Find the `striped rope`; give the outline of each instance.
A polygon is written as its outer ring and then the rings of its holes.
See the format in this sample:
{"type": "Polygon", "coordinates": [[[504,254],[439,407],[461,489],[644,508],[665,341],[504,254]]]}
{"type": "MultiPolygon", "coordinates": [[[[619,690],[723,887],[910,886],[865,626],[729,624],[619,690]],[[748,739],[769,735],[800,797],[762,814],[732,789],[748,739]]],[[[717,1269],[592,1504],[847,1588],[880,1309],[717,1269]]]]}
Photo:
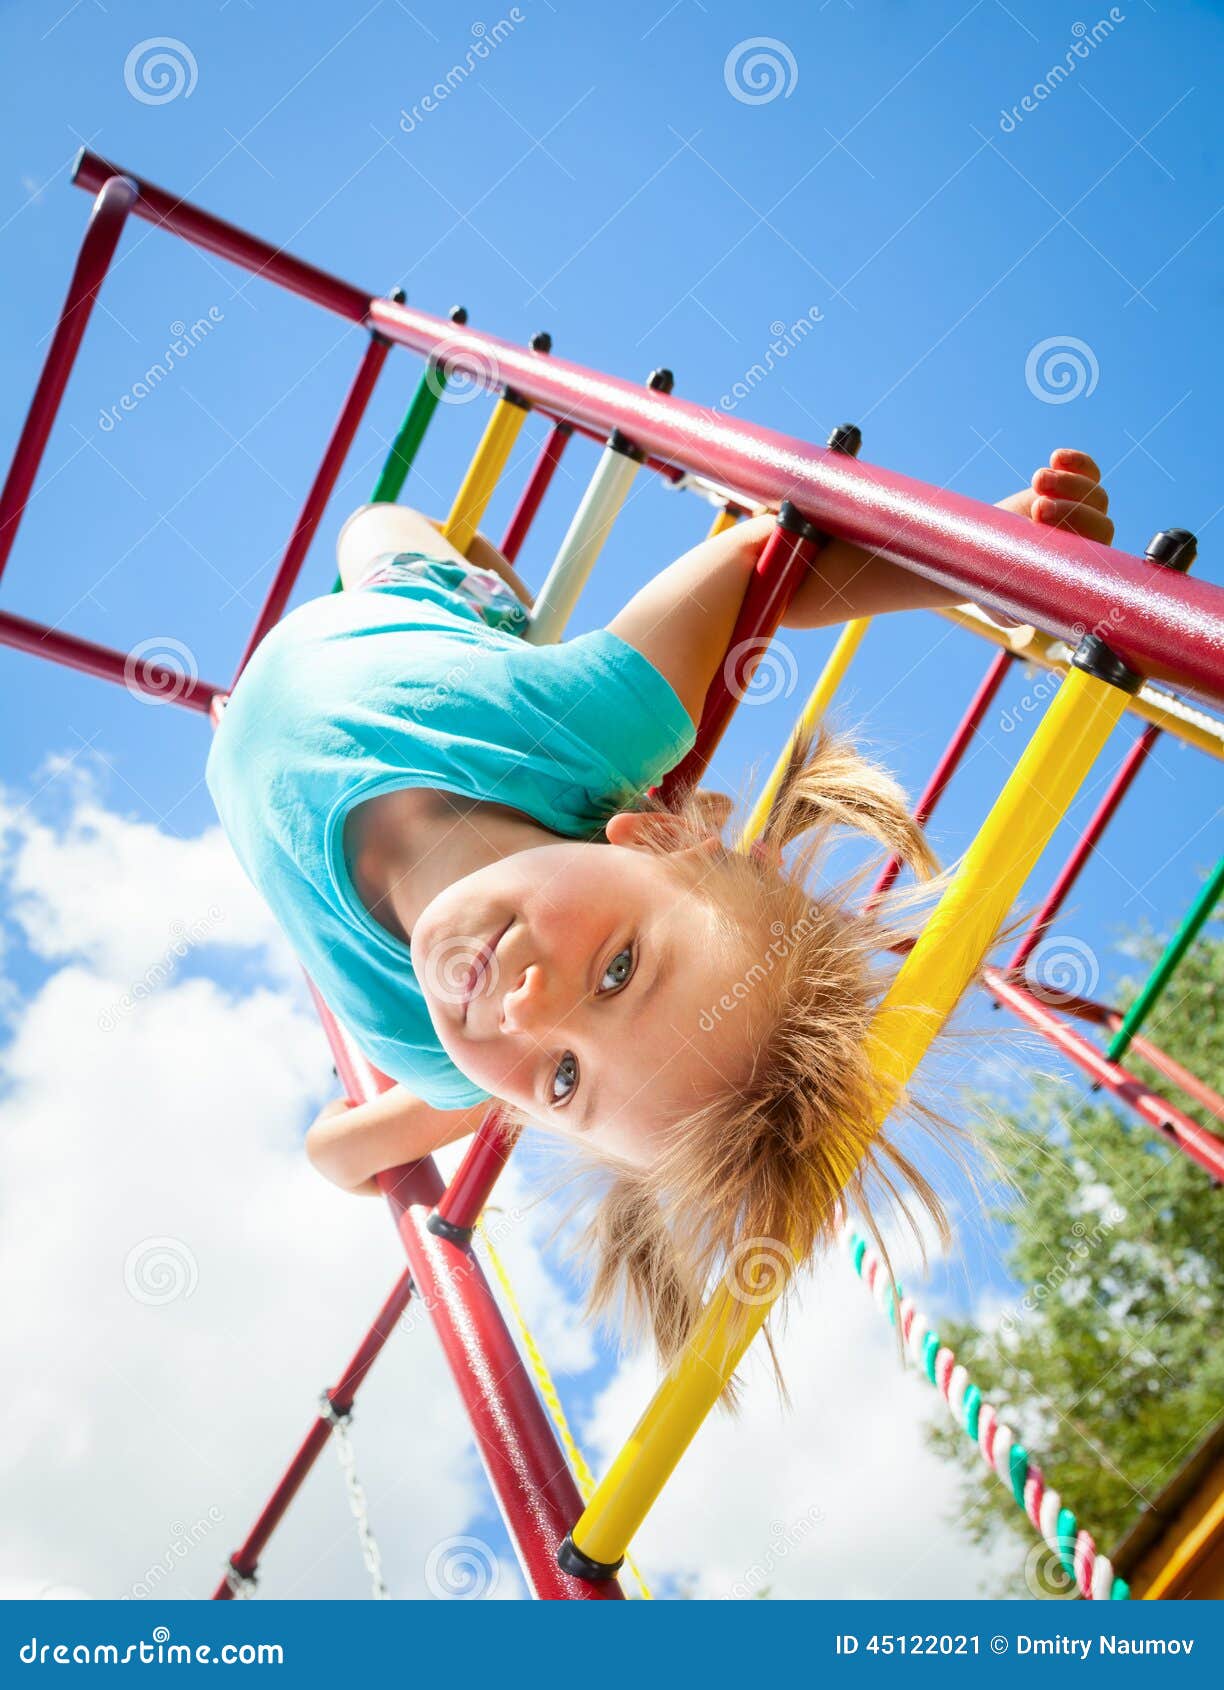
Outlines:
{"type": "MultiPolygon", "coordinates": [[[[596,1481],[570,1428],[554,1380],[530,1329],[504,1263],[492,1242],[482,1216],[477,1220],[476,1229],[518,1329],[522,1345],[533,1370],[541,1397],[557,1431],[558,1436],[573,1469],[583,1502],[588,1503],[596,1488],[596,1481]]],[[[643,1599],[652,1600],[652,1594],[632,1556],[626,1554],[625,1563],[638,1585],[643,1599]]]]}
{"type": "Polygon", "coordinates": [[[954,1420],[976,1444],[987,1466],[997,1475],[1036,1530],[1058,1558],[1082,1599],[1125,1600],[1130,1596],[1129,1584],[1115,1573],[1108,1557],[1098,1552],[1092,1535],[1078,1524],[1075,1513],[1064,1505],[1058,1492],[1047,1484],[1042,1471],[965,1370],[900,1285],[894,1285],[880,1256],[861,1235],[851,1231],[847,1235],[855,1271],[869,1289],[881,1313],[896,1327],[899,1320],[905,1350],[943,1397],[954,1420]]]}

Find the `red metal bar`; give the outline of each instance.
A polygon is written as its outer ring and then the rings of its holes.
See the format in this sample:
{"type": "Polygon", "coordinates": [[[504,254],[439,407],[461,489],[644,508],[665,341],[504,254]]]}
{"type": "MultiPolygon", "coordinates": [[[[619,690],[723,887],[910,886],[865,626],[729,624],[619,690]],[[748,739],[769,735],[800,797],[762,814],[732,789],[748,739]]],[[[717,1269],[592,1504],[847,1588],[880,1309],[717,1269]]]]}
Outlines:
{"type": "MultiPolygon", "coordinates": [[[[1013,660],[1013,653],[1001,649],[994,656],[980,684],[921,795],[915,809],[915,822],[924,826],[934,811],[953,775],[959,767],[980,725],[997,694],[1013,660]]],[[[893,857],[884,866],[866,902],[868,909],[892,887],[900,871],[900,857],[893,857]]]]}
{"type": "MultiPolygon", "coordinates": [[[[428,1232],[427,1218],[443,1195],[443,1182],[431,1158],[377,1176],[393,1212],[417,1293],[431,1317],[471,1425],[479,1453],[532,1594],[541,1599],[614,1600],[624,1596],[617,1581],[584,1581],[562,1572],[555,1559],[559,1546],[583,1507],[576,1483],[477,1259],[468,1251],[428,1232]]],[[[367,1101],[393,1084],[362,1057],[316,993],[315,997],[342,1085],[353,1100],[367,1101]]]]}
{"type": "MultiPolygon", "coordinates": [[[[1137,1035],[1132,1041],[1131,1048],[1180,1090],[1184,1092],[1224,1124],[1224,1098],[1151,1040],[1137,1035]]],[[[1056,1002],[1058,1010],[1102,1027],[1112,1036],[1125,1020],[1123,1012],[1090,999],[1058,992],[1056,1002]]]]}
{"type": "Polygon", "coordinates": [[[1130,747],[1099,804],[1006,967],[1009,974],[1022,975],[1025,964],[1063,905],[1146,759],[1160,732],[1154,725],[1148,725],[1130,747]]]}
{"type": "Polygon", "coordinates": [[[1111,1092],[1219,1182],[1224,1181],[1224,1140],[1202,1127],[1155,1092],[1125,1068],[1110,1062],[1096,1047],[1065,1023],[1026,989],[998,969],[989,966],[982,973],[990,993],[1073,1062],[1099,1086],[1111,1092]]]}
{"type": "Polygon", "coordinates": [[[563,453],[574,431],[570,423],[558,422],[553,425],[510,519],[499,548],[504,557],[511,562],[515,560],[557,468],[563,453]]]}
{"type": "Polygon", "coordinates": [[[280,619],[306,558],[390,348],[382,336],[372,335],[343,405],[281,561],[236,672],[235,684],[253,653],[271,627],[280,619]]]}
{"type": "Polygon", "coordinates": [[[110,266],[127,217],[136,200],[137,188],[130,179],[114,173],[98,193],[81,246],[77,261],[0,498],[0,574],[5,567],[34,484],[40,464],[100,286],[110,266]]]}
{"type": "MultiPolygon", "coordinates": [[[[493,387],[508,383],[544,412],[604,438],[617,426],[649,456],[702,475],[772,508],[789,498],[818,528],[860,544],[1018,622],[1031,622],[1075,642],[1084,628],[1107,630],[1110,645],[1146,675],[1182,682],[1206,702],[1224,705],[1224,588],[1171,573],[1155,583],[1146,561],[831,451],[553,357],[543,359],[529,350],[398,303],[374,298],[136,177],[138,196],[132,208],[136,213],[352,320],[362,320],[368,299],[368,325],[428,356],[445,347],[447,365],[493,387]]],[[[98,187],[118,168],[85,151],[74,175],[81,186],[98,187]]]]}
{"type": "MultiPolygon", "coordinates": [[[[1157,1070],[1162,1076],[1224,1124],[1224,1098],[1160,1047],[1144,1036],[1136,1034],[1131,1040],[1130,1049],[1157,1070]]],[[[1111,1035],[1117,1032],[1124,1018],[1121,1012],[1111,1010],[1106,1021],[1111,1035]]]]}
{"type": "MultiPolygon", "coordinates": [[[[243,1579],[253,1577],[263,1551],[331,1435],[330,1422],[319,1414],[241,1547],[230,1558],[230,1568],[243,1579]]],[[[405,1269],[336,1385],[326,1393],[333,1410],[341,1415],[349,1411],[375,1360],[393,1331],[412,1295],[411,1271],[405,1269]]],[[[213,1593],[213,1600],[228,1600],[234,1595],[228,1578],[223,1577],[213,1593]]]]}
{"type": "Polygon", "coordinates": [[[1206,701],[1224,704],[1224,588],[1190,577],[1154,574],[1148,561],[822,448],[556,358],[541,359],[526,349],[393,302],[372,300],[369,322],[391,338],[427,355],[445,342],[448,367],[462,370],[488,385],[507,382],[551,415],[607,433],[616,426],[644,450],[772,507],[789,498],[818,529],[847,538],[1016,621],[1034,623],[1075,643],[1085,628],[1103,630],[1112,646],[1145,674],[1185,682],[1206,701]]]}
{"type": "Polygon", "coordinates": [[[796,528],[793,513],[783,515],[761,551],[744,596],[723,663],[708,690],[693,750],[661,783],[661,795],[667,803],[701,778],[764,652],[782,620],[791,597],[825,543],[825,538],[801,520],[796,528]]]}
{"type": "Polygon", "coordinates": [[[208,715],[213,699],[224,694],[218,688],[155,660],[122,652],[4,611],[0,611],[0,643],[126,687],[129,692],[145,694],[161,702],[173,703],[208,715]]]}
{"type": "Polygon", "coordinates": [[[517,1130],[506,1124],[500,1111],[494,1108],[486,1114],[450,1184],[437,1205],[437,1215],[450,1226],[469,1230],[474,1227],[517,1139],[517,1130]]]}
{"type": "Polygon", "coordinates": [[[72,182],[89,191],[99,190],[108,180],[121,175],[134,184],[137,193],[131,208],[135,215],[352,321],[363,322],[368,308],[370,294],[199,208],[143,178],[126,172],[84,147],[74,163],[72,182]]]}

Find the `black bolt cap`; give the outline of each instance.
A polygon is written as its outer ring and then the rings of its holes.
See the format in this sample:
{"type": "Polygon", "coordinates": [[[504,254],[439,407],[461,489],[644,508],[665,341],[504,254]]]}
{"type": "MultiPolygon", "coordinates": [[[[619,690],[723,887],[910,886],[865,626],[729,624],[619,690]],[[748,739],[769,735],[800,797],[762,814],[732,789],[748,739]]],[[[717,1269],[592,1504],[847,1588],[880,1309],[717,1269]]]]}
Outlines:
{"type": "Polygon", "coordinates": [[[530,346],[533,351],[543,354],[551,353],[552,345],[552,336],[546,331],[539,331],[531,337],[530,346]]]}
{"type": "Polygon", "coordinates": [[[1197,555],[1197,537],[1189,531],[1178,528],[1159,531],[1149,543],[1145,553],[1147,560],[1155,564],[1184,573],[1190,568],[1197,555]]]}
{"type": "Polygon", "coordinates": [[[462,305],[456,305],[450,308],[449,314],[449,320],[453,323],[461,326],[467,323],[468,319],[468,312],[466,307],[462,305]]]}
{"type": "Polygon", "coordinates": [[[860,428],[853,424],[843,424],[837,426],[830,434],[826,443],[829,449],[849,456],[856,457],[862,446],[862,433],[860,428]]]}
{"type": "Polygon", "coordinates": [[[674,383],[674,372],[664,367],[652,371],[646,384],[650,390],[668,394],[673,391],[674,383]]]}

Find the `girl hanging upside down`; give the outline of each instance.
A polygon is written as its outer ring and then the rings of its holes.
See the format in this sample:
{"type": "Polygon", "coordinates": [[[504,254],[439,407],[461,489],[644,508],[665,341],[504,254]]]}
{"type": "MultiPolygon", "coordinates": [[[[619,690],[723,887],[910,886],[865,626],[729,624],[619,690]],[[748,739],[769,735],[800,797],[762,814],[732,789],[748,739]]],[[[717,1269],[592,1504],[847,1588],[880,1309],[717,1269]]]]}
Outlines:
{"type": "MultiPolygon", "coordinates": [[[[576,1141],[610,1176],[586,1238],[596,1257],[592,1310],[613,1308],[624,1290],[627,1322],[645,1319],[665,1361],[684,1344],[709,1282],[742,1238],[784,1240],[802,1263],[832,1229],[847,1161],[903,1175],[938,1221],[939,1202],[919,1173],[880,1137],[869,1138],[873,1088],[863,1038],[882,989],[883,927],[806,885],[835,828],[859,829],[925,877],[934,862],[895,782],[842,741],[823,736],[796,752],[772,806],[763,850],[744,856],[722,842],[729,805],[700,793],[673,815],[642,796],[686,755],[772,517],[748,520],[689,551],[638,592],[606,628],[548,647],[526,642],[529,596],[505,560],[479,537],[465,560],[420,513],[384,503],[355,511],[338,540],[345,591],[301,605],[266,636],[235,688],[208,758],[207,782],[232,845],[330,1007],[369,1058],[398,1084],[373,1103],[325,1109],[306,1139],[312,1162],[350,1192],[377,1190],[374,1176],[473,1132],[494,1098],[515,1117],[576,1141]]],[[[791,600],[785,625],[810,629],[895,610],[947,606],[956,596],[848,543],[832,542],[791,600]]],[[[1108,544],[1114,531],[1097,465],[1083,452],[1059,450],[1003,508],[1108,544]]]]}

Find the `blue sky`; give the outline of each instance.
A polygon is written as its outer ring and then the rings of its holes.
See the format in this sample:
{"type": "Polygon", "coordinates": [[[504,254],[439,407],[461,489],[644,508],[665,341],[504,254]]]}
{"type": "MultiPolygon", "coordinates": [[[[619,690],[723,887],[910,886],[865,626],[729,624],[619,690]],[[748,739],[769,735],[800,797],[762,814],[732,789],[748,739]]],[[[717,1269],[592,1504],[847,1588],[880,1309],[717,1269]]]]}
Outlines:
{"type": "MultiPolygon", "coordinates": [[[[736,407],[737,416],[813,440],[844,419],[864,427],[863,458],[991,501],[1018,487],[1058,444],[1087,448],[1105,468],[1121,545],[1136,552],[1163,525],[1197,530],[1204,578],[1224,579],[1215,551],[1221,350],[1220,19],[1214,7],[1125,4],[1089,48],[1082,27],[1112,14],[1054,5],[837,4],[757,8],[711,3],[493,7],[476,17],[437,3],[276,7],[254,4],[104,7],[81,0],[74,7],[10,5],[0,23],[8,62],[24,67],[5,105],[0,227],[8,283],[0,435],[15,440],[89,207],[67,174],[80,143],[376,292],[400,283],[428,311],[463,301],[474,323],[513,340],[546,326],[565,357],[631,378],[668,364],[683,396],[715,405],[794,323],[812,326],[736,407]],[[729,87],[748,31],[773,39],[785,91],[757,103],[729,87]],[[1071,340],[1090,379],[1069,403],[1025,377],[1034,347],[1071,340]],[[176,98],[142,100],[135,48],[172,32],[184,79],[176,98]],[[432,113],[402,118],[499,18],[514,27],[432,113]]],[[[134,222],[100,300],[0,595],[4,607],[120,648],[178,641],[205,678],[228,680],[362,348],[362,332],[134,222]],[[211,311],[215,326],[158,390],[110,429],[99,423],[176,335],[211,311]]],[[[0,749],[0,779],[15,801],[51,821],[75,801],[58,759],[88,769],[105,806],[129,822],[190,843],[214,824],[201,776],[209,729],[187,712],[135,706],[123,690],[3,652],[11,732],[0,749]]],[[[1059,929],[1098,957],[1104,990],[1125,964],[1117,941],[1141,923],[1167,928],[1218,853],[1219,766],[1164,742],[1059,929]]],[[[872,629],[837,709],[917,791],[989,658],[988,649],[931,617],[907,616],[872,629]]],[[[573,627],[599,626],[647,576],[699,537],[707,511],[641,478],[573,627]]],[[[299,599],[328,589],[338,524],[368,494],[419,367],[394,352],[300,582],[299,599]]],[[[1010,714],[1034,682],[1016,672],[932,830],[945,857],[962,849],[1025,738],[1010,714]]],[[[746,767],[771,760],[832,636],[793,636],[794,694],[741,712],[718,757],[715,775],[742,792],[746,767]]],[[[480,402],[442,407],[405,496],[444,511],[487,413],[480,402]]],[[[529,582],[540,581],[595,458],[575,444],[521,561],[529,582]]],[[[55,969],[18,923],[6,969],[17,992],[38,992],[55,969]]],[[[261,976],[257,956],[203,951],[208,974],[236,992],[261,976]]],[[[1071,816],[1081,820],[1135,729],[1124,725],[1071,816]]],[[[500,490],[486,526],[498,535],[516,488],[500,490]]],[[[1065,827],[1028,895],[1036,897],[1071,835],[1065,827]]],[[[541,425],[529,422],[513,480],[520,482],[541,425]]],[[[580,1401],[608,1377],[600,1368],[578,1383],[580,1401]]]]}

